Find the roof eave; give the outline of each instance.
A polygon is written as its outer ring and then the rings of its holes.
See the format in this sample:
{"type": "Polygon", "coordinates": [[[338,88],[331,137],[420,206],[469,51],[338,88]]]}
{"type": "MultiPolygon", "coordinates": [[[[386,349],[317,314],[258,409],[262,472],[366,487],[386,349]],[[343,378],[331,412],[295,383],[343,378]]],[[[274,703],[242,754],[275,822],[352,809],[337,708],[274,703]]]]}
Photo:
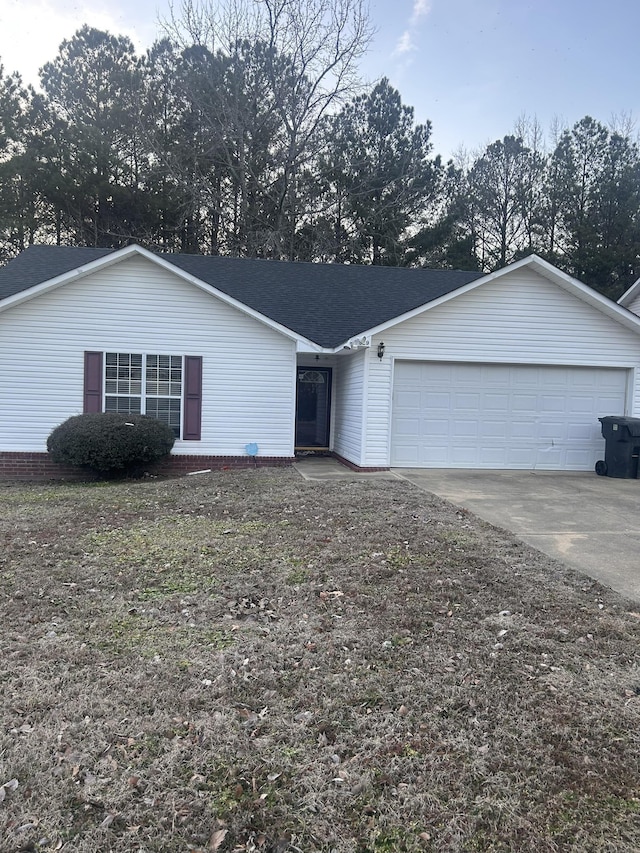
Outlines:
{"type": "Polygon", "coordinates": [[[8,297],[0,301],[0,312],[28,301],[38,296],[56,289],[72,280],[77,280],[98,270],[112,265],[135,253],[141,247],[133,246],[127,246],[81,266],[76,267],[50,279],[41,282],[8,297]]]}
{"type": "Polygon", "coordinates": [[[622,295],[618,300],[618,304],[626,308],[636,297],[640,295],[640,279],[639,279],[629,287],[622,295]]]}
{"type": "Polygon", "coordinates": [[[375,326],[361,331],[337,345],[333,349],[334,354],[344,349],[349,347],[350,342],[355,338],[368,337],[381,333],[401,323],[411,319],[458,296],[471,291],[489,278],[488,276],[482,276],[474,280],[430,301],[375,326]]]}
{"type": "Polygon", "coordinates": [[[293,341],[297,344],[307,345],[315,349],[319,345],[291,329],[281,324],[210,284],[189,273],[165,259],[157,256],[142,247],[137,247],[143,256],[153,261],[163,268],[202,290],[210,295],[214,295],[227,305],[233,307],[293,341]]]}
{"type": "MultiPolygon", "coordinates": [[[[533,254],[498,270],[480,277],[452,291],[374,327],[362,331],[358,334],[365,337],[380,334],[397,325],[460,296],[522,268],[531,268],[569,292],[573,292],[576,296],[637,333],[640,333],[640,318],[636,315],[574,278],[563,272],[537,255],[533,254]]],[[[351,338],[334,347],[334,352],[340,351],[346,347],[351,338]]],[[[640,280],[636,284],[640,285],[640,280]]]]}
{"type": "Polygon", "coordinates": [[[229,306],[233,307],[293,341],[298,346],[307,346],[314,351],[323,349],[318,344],[270,318],[213,286],[144,248],[136,244],[132,244],[78,267],[26,289],[5,299],[0,302],[0,312],[30,300],[64,285],[70,281],[80,279],[95,272],[121,262],[135,255],[145,258],[155,264],[210,295],[214,296],[229,306]]]}
{"type": "Polygon", "coordinates": [[[575,278],[557,268],[537,255],[532,255],[523,260],[529,261],[530,265],[542,275],[569,292],[573,292],[580,299],[636,333],[640,333],[640,318],[629,310],[575,278]]]}

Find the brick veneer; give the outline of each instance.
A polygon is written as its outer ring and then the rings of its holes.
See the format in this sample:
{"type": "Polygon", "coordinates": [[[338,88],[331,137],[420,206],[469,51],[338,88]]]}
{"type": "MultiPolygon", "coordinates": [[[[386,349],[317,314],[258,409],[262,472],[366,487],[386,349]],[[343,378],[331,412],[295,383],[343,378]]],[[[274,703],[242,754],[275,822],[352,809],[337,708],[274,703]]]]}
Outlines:
{"type": "Polygon", "coordinates": [[[333,457],[337,459],[340,463],[354,471],[364,473],[371,473],[388,471],[390,470],[388,466],[384,467],[361,467],[334,452],[333,457]]]}
{"type": "MultiPolygon", "coordinates": [[[[246,469],[257,467],[286,467],[296,461],[294,457],[211,456],[203,455],[171,455],[164,460],[142,468],[145,473],[162,476],[183,475],[193,472],[209,469],[213,470],[246,469]]],[[[0,480],[37,480],[90,481],[98,478],[89,471],[54,463],[48,453],[22,452],[0,452],[0,480]]],[[[356,465],[338,454],[332,454],[341,463],[352,470],[364,473],[371,472],[388,471],[389,467],[361,467],[356,465]]]]}
{"type": "MultiPolygon", "coordinates": [[[[0,480],[60,480],[87,481],[97,479],[91,472],[54,463],[48,453],[12,452],[0,452],[0,480]]],[[[293,457],[271,457],[183,455],[172,454],[167,459],[144,468],[145,473],[159,475],[177,475],[209,469],[216,470],[262,467],[288,466],[294,462],[293,457]]]]}

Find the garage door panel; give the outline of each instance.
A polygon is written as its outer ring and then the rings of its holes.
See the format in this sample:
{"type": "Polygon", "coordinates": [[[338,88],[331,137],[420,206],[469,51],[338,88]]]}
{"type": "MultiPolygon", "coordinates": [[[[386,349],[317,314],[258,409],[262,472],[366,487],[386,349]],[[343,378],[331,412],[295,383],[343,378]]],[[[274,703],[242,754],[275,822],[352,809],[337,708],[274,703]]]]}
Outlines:
{"type": "Polygon", "coordinates": [[[422,419],[421,434],[425,437],[433,438],[437,439],[448,438],[450,429],[450,421],[445,419],[422,419]]]}
{"type": "MultiPolygon", "coordinates": [[[[531,468],[535,466],[536,452],[536,448],[528,444],[521,445],[512,445],[507,448],[507,463],[506,467],[513,468],[531,468]]],[[[552,451],[553,455],[557,455],[557,451],[552,451]]]]}
{"type": "Polygon", "coordinates": [[[509,411],[509,405],[510,399],[508,394],[489,392],[483,394],[483,407],[485,412],[498,413],[505,413],[509,411]]]}
{"type": "Polygon", "coordinates": [[[465,383],[472,385],[480,385],[484,379],[483,373],[485,369],[483,365],[468,364],[466,365],[459,365],[459,369],[456,373],[456,380],[465,383]]]}
{"type": "MultiPolygon", "coordinates": [[[[414,363],[421,366],[417,370],[420,375],[420,381],[427,381],[434,384],[441,383],[449,388],[453,380],[453,373],[455,365],[447,363],[427,363],[414,363]]],[[[403,374],[403,378],[411,379],[415,374],[416,367],[413,364],[410,369],[403,374]]]]}
{"type": "Polygon", "coordinates": [[[605,371],[609,374],[608,376],[603,373],[595,374],[596,387],[605,389],[612,392],[614,391],[625,392],[627,385],[627,371],[623,370],[616,371],[605,371]]]}
{"type": "Polygon", "coordinates": [[[477,446],[459,445],[454,445],[451,449],[451,461],[454,466],[463,467],[477,467],[477,446]]]}
{"type": "Polygon", "coordinates": [[[448,458],[449,444],[439,444],[435,443],[422,447],[421,452],[420,459],[423,465],[434,467],[446,467],[448,458]]]}
{"type": "Polygon", "coordinates": [[[424,464],[424,460],[420,458],[420,452],[418,443],[408,446],[398,445],[396,452],[397,461],[395,464],[402,467],[422,467],[424,464]]]}
{"type": "Polygon", "coordinates": [[[406,408],[415,409],[421,405],[421,393],[417,390],[399,390],[397,396],[397,406],[400,408],[406,408]]]}
{"type": "Polygon", "coordinates": [[[567,439],[572,442],[577,441],[584,441],[589,442],[601,435],[598,422],[595,423],[598,423],[598,428],[588,423],[569,423],[567,430],[567,439]]]}
{"type": "Polygon", "coordinates": [[[527,421],[517,420],[510,423],[509,435],[511,439],[518,441],[526,440],[535,441],[539,425],[532,421],[527,421]]]}
{"type": "Polygon", "coordinates": [[[456,393],[454,396],[454,404],[457,410],[467,410],[477,412],[479,408],[481,398],[479,393],[456,393]]]}
{"type": "Polygon", "coordinates": [[[481,447],[478,456],[478,465],[474,467],[497,468],[503,468],[507,467],[507,456],[505,447],[481,447]]]}
{"type": "Polygon", "coordinates": [[[555,422],[544,420],[539,423],[537,429],[535,437],[544,443],[548,443],[552,441],[564,441],[568,439],[568,425],[564,422],[555,422]]]}
{"type": "MultiPolygon", "coordinates": [[[[506,368],[509,372],[509,384],[516,388],[525,388],[529,386],[537,387],[539,382],[538,369],[534,367],[520,366],[513,366],[515,367],[506,368]]],[[[504,384],[504,372],[500,378],[504,384]]],[[[503,370],[504,369],[501,365],[497,370],[503,370]]]]}
{"type": "Polygon", "coordinates": [[[398,438],[409,437],[416,439],[420,439],[421,435],[420,428],[420,418],[416,417],[412,418],[397,417],[396,422],[396,433],[398,438]]]}
{"type": "Polygon", "coordinates": [[[477,421],[473,420],[462,420],[458,419],[452,422],[452,436],[454,440],[460,438],[477,438],[479,431],[479,425],[477,421]]]}
{"type": "Polygon", "coordinates": [[[489,420],[482,420],[479,426],[479,434],[482,439],[500,439],[504,441],[507,437],[507,423],[504,419],[499,421],[489,420]]]}
{"type": "Polygon", "coordinates": [[[594,415],[595,413],[594,399],[593,395],[578,396],[574,395],[569,395],[567,402],[567,409],[569,413],[574,413],[594,415]]]}
{"type": "MultiPolygon", "coordinates": [[[[572,389],[584,389],[592,392],[599,387],[602,380],[600,376],[589,371],[582,371],[578,372],[575,372],[571,383],[572,389]]],[[[611,388],[614,383],[611,377],[609,377],[607,383],[607,388],[611,388]]]]}
{"type": "Polygon", "coordinates": [[[528,394],[514,393],[510,409],[514,413],[528,413],[534,416],[538,413],[538,399],[536,395],[528,394]]]}
{"type": "Polygon", "coordinates": [[[597,416],[603,416],[603,414],[623,414],[623,411],[617,411],[617,407],[621,396],[624,396],[622,392],[617,393],[619,394],[598,395],[596,404],[594,408],[597,416]]]}
{"type": "Polygon", "coordinates": [[[590,470],[605,451],[598,416],[624,413],[628,371],[622,369],[511,365],[476,365],[416,363],[397,361],[395,367],[391,464],[424,467],[532,468],[567,470],[590,470]]]}
{"type": "Polygon", "coordinates": [[[567,407],[567,402],[566,397],[562,394],[557,395],[542,394],[539,398],[539,403],[540,411],[543,415],[548,413],[552,413],[556,414],[560,413],[564,413],[567,407]]]}

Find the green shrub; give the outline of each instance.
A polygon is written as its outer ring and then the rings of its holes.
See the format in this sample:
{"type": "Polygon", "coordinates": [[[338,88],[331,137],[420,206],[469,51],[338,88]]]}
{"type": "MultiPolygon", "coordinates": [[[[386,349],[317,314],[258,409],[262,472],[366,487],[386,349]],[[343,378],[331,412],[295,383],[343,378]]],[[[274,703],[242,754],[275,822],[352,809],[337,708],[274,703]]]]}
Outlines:
{"type": "Polygon", "coordinates": [[[125,473],[145,464],[152,463],[167,455],[172,449],[175,438],[171,428],[159,420],[147,416],[109,413],[81,414],[72,417],[55,428],[47,439],[47,449],[56,462],[88,468],[103,474],[125,473]]]}

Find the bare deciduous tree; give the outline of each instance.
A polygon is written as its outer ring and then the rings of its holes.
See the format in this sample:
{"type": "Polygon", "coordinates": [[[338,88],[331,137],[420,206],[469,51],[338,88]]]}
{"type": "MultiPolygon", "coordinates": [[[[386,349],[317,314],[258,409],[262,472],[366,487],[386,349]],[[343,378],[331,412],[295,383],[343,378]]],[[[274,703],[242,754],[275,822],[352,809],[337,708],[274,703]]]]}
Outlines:
{"type": "MultiPolygon", "coordinates": [[[[323,120],[358,89],[358,61],[366,50],[372,35],[367,6],[363,0],[225,0],[221,4],[209,0],[183,0],[178,11],[173,7],[164,25],[168,36],[179,46],[199,45],[215,56],[226,59],[241,75],[251,66],[249,77],[255,76],[247,88],[240,82],[242,99],[226,100],[223,93],[205,120],[228,149],[227,162],[237,172],[234,190],[239,196],[234,203],[242,219],[254,204],[256,191],[264,200],[262,240],[269,245],[271,254],[281,257],[294,257],[296,232],[300,224],[297,184],[304,169],[313,161],[320,143],[319,132],[323,120]],[[259,113],[266,111],[278,119],[270,140],[265,140],[270,157],[261,174],[248,176],[246,155],[259,113]],[[263,89],[262,103],[256,103],[253,92],[263,89]],[[255,85],[256,73],[262,77],[259,87],[255,85]]],[[[254,253],[257,247],[248,245],[247,252],[254,253]]]]}

